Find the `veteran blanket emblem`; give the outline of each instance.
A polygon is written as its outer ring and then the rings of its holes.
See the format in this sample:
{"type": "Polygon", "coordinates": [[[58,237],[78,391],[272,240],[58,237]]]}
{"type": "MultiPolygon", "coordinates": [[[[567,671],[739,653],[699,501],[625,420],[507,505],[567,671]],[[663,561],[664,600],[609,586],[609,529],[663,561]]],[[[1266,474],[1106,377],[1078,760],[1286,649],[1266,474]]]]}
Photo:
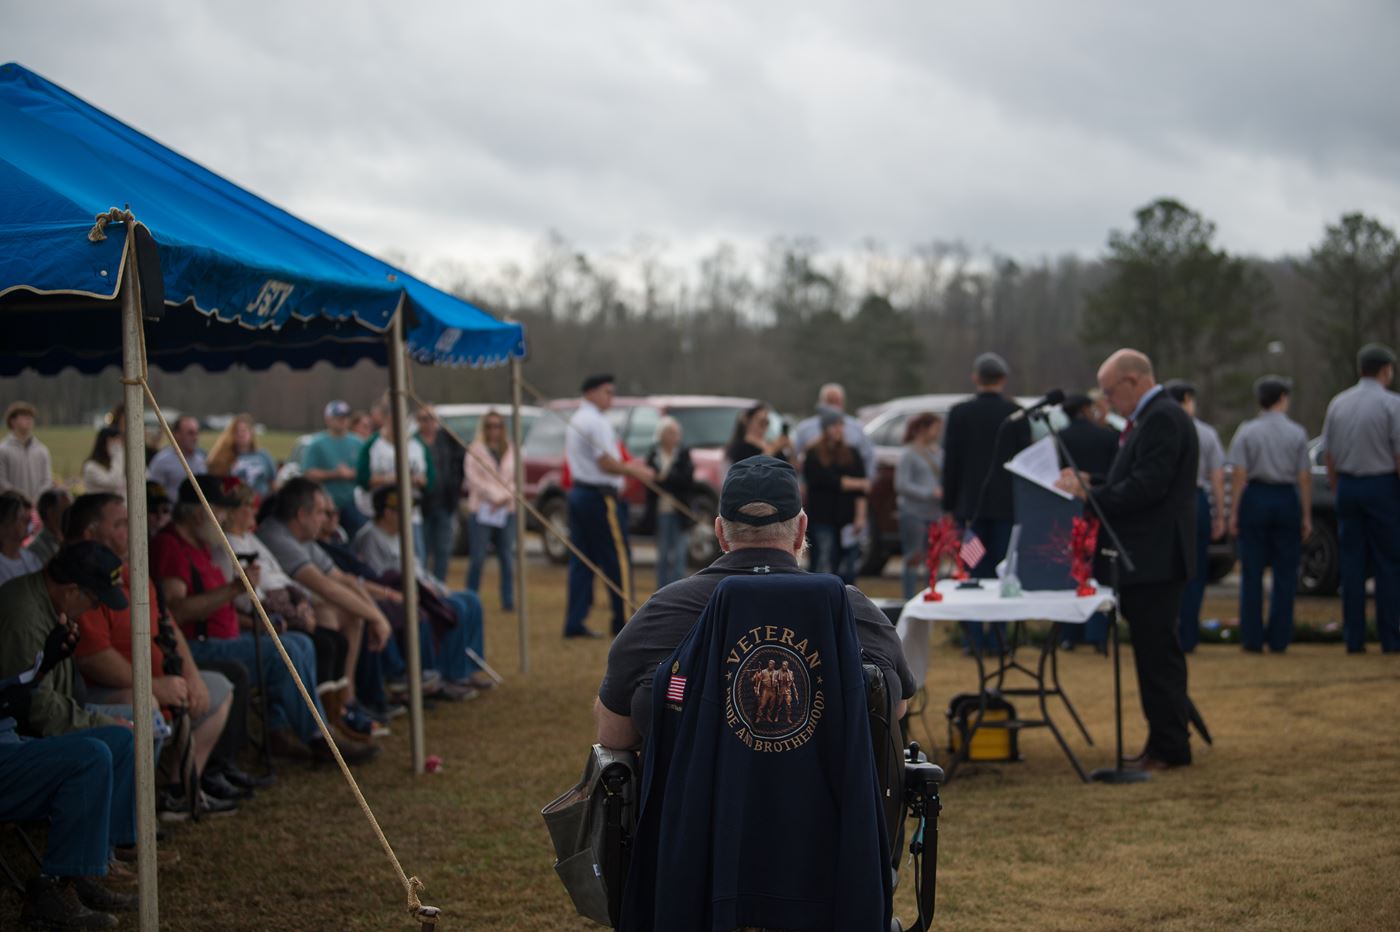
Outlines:
{"type": "Polygon", "coordinates": [[[809,647],[806,639],[797,640],[792,629],[779,626],[761,626],[748,630],[737,638],[726,658],[725,719],[732,733],[750,749],[765,753],[784,752],[798,748],[811,739],[819,725],[824,708],[822,661],[818,651],[809,647]]]}

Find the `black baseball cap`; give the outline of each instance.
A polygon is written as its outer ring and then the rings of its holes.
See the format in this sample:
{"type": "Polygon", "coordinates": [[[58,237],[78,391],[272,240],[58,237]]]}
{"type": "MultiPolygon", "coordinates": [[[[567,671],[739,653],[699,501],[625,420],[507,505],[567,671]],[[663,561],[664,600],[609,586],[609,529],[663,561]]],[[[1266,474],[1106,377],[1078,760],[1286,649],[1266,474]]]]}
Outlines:
{"type": "MultiPolygon", "coordinates": [[[[401,510],[400,503],[399,489],[394,486],[382,486],[375,490],[371,497],[373,511],[376,516],[381,515],[386,509],[401,510]]],[[[421,504],[421,500],[415,494],[413,504],[417,506],[421,504]]]]}
{"type": "MultiPolygon", "coordinates": [[[[235,476],[221,476],[201,475],[194,478],[211,507],[237,508],[242,502],[235,492],[244,484],[235,476]]],[[[187,477],[181,484],[177,497],[180,503],[195,504],[199,503],[199,497],[190,481],[187,477]]]]}
{"type": "Polygon", "coordinates": [[[62,546],[47,565],[46,570],[53,580],[61,584],[75,584],[108,608],[120,610],[128,607],[128,601],[121,588],[123,562],[109,547],[90,540],[82,540],[62,546]]]}
{"type": "Polygon", "coordinates": [[[723,482],[719,506],[720,517],[752,526],[763,526],[790,520],[802,511],[801,495],[796,472],[789,463],[770,456],[759,455],[747,458],[732,465],[723,482]],[[759,517],[740,513],[740,508],[753,503],[766,503],[777,509],[770,515],[759,517]]]}
{"type": "Polygon", "coordinates": [[[611,384],[615,384],[615,377],[611,374],[605,373],[588,375],[581,384],[581,393],[586,393],[601,386],[611,384]]]}

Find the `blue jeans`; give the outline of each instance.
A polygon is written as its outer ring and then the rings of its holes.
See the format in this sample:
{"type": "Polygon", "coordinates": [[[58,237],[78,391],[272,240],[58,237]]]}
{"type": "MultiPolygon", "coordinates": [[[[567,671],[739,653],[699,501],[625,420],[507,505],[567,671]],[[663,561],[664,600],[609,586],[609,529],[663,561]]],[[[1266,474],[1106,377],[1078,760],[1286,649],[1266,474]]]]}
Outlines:
{"type": "MultiPolygon", "coordinates": [[[[292,678],[275,647],[265,633],[261,639],[262,676],[268,693],[269,717],[266,727],[273,730],[290,728],[300,740],[307,743],[321,735],[314,717],[302,699],[292,678]]],[[[244,631],[236,638],[222,639],[190,640],[189,649],[196,663],[228,661],[238,662],[248,670],[250,677],[258,677],[253,634],[244,631]]],[[[280,636],[302,683],[307,687],[318,713],[324,720],[325,712],[314,689],[317,677],[314,645],[310,637],[300,632],[288,632],[280,636]]]]}
{"type": "Polygon", "coordinates": [[[110,847],[135,844],[134,769],[134,742],[132,730],[122,726],[104,726],[53,737],[0,744],[0,822],[50,821],[49,834],[41,871],[51,876],[98,876],[107,874],[110,847]]]}
{"type": "Polygon", "coordinates": [[[1393,473],[1375,476],[1342,476],[1338,479],[1336,502],[1341,570],[1344,641],[1349,652],[1363,650],[1365,645],[1366,579],[1369,569],[1373,569],[1375,578],[1376,624],[1383,651],[1400,651],[1400,477],[1393,473]]]}
{"type": "Polygon", "coordinates": [[[1241,562],[1240,615],[1241,644],[1247,650],[1262,651],[1266,637],[1270,650],[1281,653],[1291,644],[1294,622],[1294,607],[1301,551],[1301,507],[1296,487],[1272,485],[1250,482],[1244,490],[1239,508],[1239,537],[1241,562]],[[1272,589],[1267,630],[1263,618],[1263,572],[1266,565],[1272,569],[1272,589]]]}
{"type": "MultiPolygon", "coordinates": [[[[575,547],[592,561],[623,592],[631,594],[631,565],[627,531],[627,505],[617,495],[577,485],[568,494],[568,507],[570,538],[575,547]]],[[[571,554],[568,571],[568,584],[564,632],[566,636],[581,633],[592,605],[594,585],[593,572],[571,554]]],[[[619,634],[627,620],[624,601],[609,589],[612,612],[612,631],[619,634]]]]}
{"type": "Polygon", "coordinates": [[[484,657],[484,638],[482,603],[475,594],[467,592],[451,592],[445,600],[454,608],[457,623],[436,640],[433,666],[448,682],[459,682],[466,679],[473,673],[480,669],[479,665],[468,657],[466,651],[469,647],[479,656],[484,657]]]}
{"type": "Polygon", "coordinates": [[[451,510],[425,507],[423,511],[423,533],[425,549],[423,556],[423,562],[433,576],[440,580],[446,580],[449,561],[451,555],[455,525],[455,515],[451,510]]]}
{"type": "Polygon", "coordinates": [[[483,524],[474,513],[468,520],[469,554],[469,565],[466,583],[468,591],[478,594],[481,577],[490,547],[494,546],[500,570],[500,594],[502,609],[508,611],[513,610],[514,592],[514,570],[516,519],[513,514],[503,527],[498,528],[483,524]]]}
{"type": "Polygon", "coordinates": [[[1183,651],[1188,653],[1193,651],[1199,642],[1200,613],[1209,574],[1209,549],[1211,534],[1211,512],[1209,498],[1204,490],[1198,489],[1197,500],[1196,545],[1196,571],[1186,584],[1179,612],[1179,634],[1183,651]]]}
{"type": "Polygon", "coordinates": [[[656,573],[658,589],[685,576],[688,552],[688,535],[682,516],[674,512],[657,513],[657,548],[656,573]]]}
{"type": "Polygon", "coordinates": [[[848,585],[854,584],[858,567],[859,547],[840,548],[840,527],[833,525],[809,525],[808,531],[811,544],[811,572],[836,574],[848,585]]]}
{"type": "Polygon", "coordinates": [[[928,585],[927,553],[929,529],[936,519],[926,519],[909,513],[901,509],[898,513],[898,525],[901,547],[901,557],[903,596],[907,601],[928,585]]]}

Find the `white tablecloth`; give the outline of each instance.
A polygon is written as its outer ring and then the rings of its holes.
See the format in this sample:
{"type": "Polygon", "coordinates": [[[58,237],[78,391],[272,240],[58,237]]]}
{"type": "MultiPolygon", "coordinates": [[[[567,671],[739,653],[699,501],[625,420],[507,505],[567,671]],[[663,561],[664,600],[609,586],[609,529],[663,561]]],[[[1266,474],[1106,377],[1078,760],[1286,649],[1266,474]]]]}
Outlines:
{"type": "Polygon", "coordinates": [[[982,589],[958,589],[956,580],[940,580],[936,589],[944,598],[940,601],[925,601],[922,592],[907,602],[902,610],[897,628],[903,652],[914,679],[921,687],[926,679],[931,625],[935,621],[1011,622],[1015,621],[1044,620],[1062,623],[1083,624],[1097,612],[1111,610],[1116,602],[1109,587],[1098,586],[1095,595],[1079,597],[1071,590],[1028,591],[1018,598],[1000,598],[999,580],[984,580],[982,589]]]}

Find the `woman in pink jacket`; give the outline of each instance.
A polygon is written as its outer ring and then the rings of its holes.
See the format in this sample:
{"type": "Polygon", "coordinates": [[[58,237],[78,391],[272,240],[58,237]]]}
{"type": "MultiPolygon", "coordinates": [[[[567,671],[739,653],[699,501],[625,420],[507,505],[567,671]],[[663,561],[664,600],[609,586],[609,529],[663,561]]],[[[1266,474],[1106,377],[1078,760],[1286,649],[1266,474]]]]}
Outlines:
{"type": "Polygon", "coordinates": [[[494,545],[500,568],[500,589],[502,610],[513,611],[513,564],[516,528],[515,482],[514,473],[516,453],[508,440],[504,418],[492,409],[479,421],[475,437],[466,455],[466,480],[468,488],[468,510],[469,567],[466,586],[473,594],[478,592],[482,570],[490,547],[494,545]]]}

